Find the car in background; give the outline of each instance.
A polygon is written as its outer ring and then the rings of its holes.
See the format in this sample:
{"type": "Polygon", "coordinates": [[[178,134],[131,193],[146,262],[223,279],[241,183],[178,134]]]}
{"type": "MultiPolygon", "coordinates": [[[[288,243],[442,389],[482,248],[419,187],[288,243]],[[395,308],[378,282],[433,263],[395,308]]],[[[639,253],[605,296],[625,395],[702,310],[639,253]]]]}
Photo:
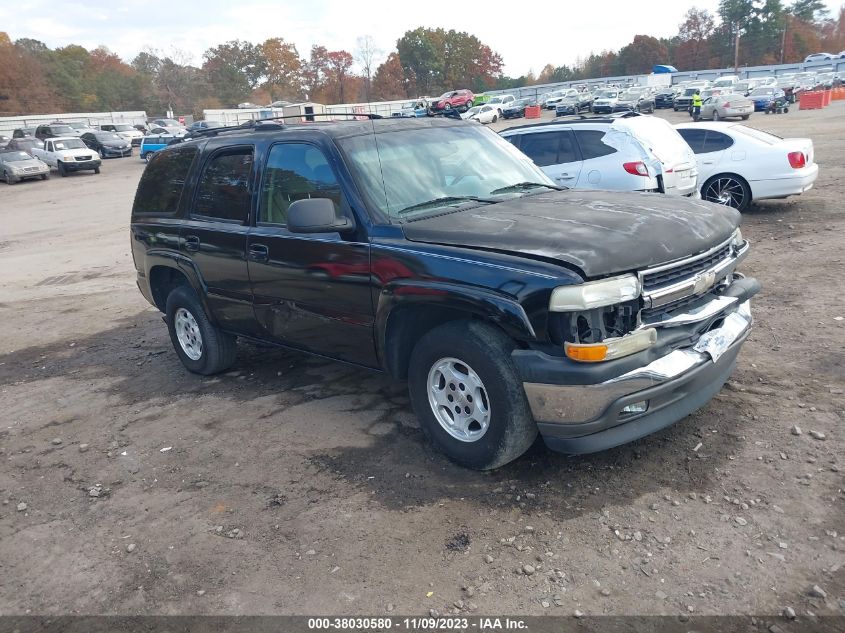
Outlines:
{"type": "Polygon", "coordinates": [[[140,148],[140,158],[148,162],[156,152],[170,145],[181,141],[178,137],[166,134],[151,134],[143,138],[140,148]]]}
{"type": "Polygon", "coordinates": [[[580,95],[569,95],[563,98],[555,105],[555,117],[580,114],[584,109],[589,110],[589,103],[580,95]]]}
{"type": "Polygon", "coordinates": [[[594,99],[591,110],[594,113],[612,113],[615,106],[619,98],[619,91],[615,89],[608,89],[599,92],[594,99]]]}
{"type": "Polygon", "coordinates": [[[535,99],[531,98],[522,98],[515,101],[502,109],[502,116],[504,119],[517,118],[525,117],[525,108],[536,105],[535,99]]]}
{"type": "Polygon", "coordinates": [[[799,90],[799,85],[795,77],[795,74],[787,74],[778,76],[775,86],[783,90],[784,91],[786,100],[794,104],[796,99],[796,94],[799,90]]]}
{"type": "Polygon", "coordinates": [[[223,123],[216,121],[201,120],[203,121],[195,121],[188,126],[188,131],[192,132],[223,127],[225,127],[223,123]]]}
{"type": "Polygon", "coordinates": [[[785,92],[781,89],[773,86],[761,86],[753,89],[749,94],[748,97],[753,103],[755,111],[766,111],[772,103],[777,100],[786,100],[785,92]]]}
{"type": "Polygon", "coordinates": [[[809,55],[805,58],[804,63],[819,61],[828,61],[832,60],[836,58],[833,54],[829,53],[822,52],[809,55]]]}
{"type": "Polygon", "coordinates": [[[32,155],[34,150],[43,149],[44,145],[44,142],[33,137],[25,137],[21,138],[13,138],[7,143],[6,148],[8,150],[20,150],[32,155]]]}
{"type": "Polygon", "coordinates": [[[60,176],[65,177],[71,172],[90,170],[96,174],[100,173],[101,160],[85,144],[80,137],[65,137],[63,138],[48,138],[43,143],[43,148],[33,148],[32,154],[52,167],[56,167],[60,176]]]}
{"type": "Polygon", "coordinates": [[[164,128],[168,134],[179,137],[185,136],[187,133],[187,129],[175,119],[163,118],[149,120],[148,123],[152,133],[153,128],[164,128]]]}
{"type": "Polygon", "coordinates": [[[464,112],[473,106],[474,95],[470,90],[464,89],[445,92],[433,102],[431,106],[432,111],[439,112],[447,110],[456,110],[460,112],[464,112]]]}
{"type": "Polygon", "coordinates": [[[133,146],[140,146],[141,140],[143,137],[143,133],[136,129],[133,124],[123,123],[114,123],[110,124],[103,124],[99,126],[100,131],[111,132],[126,140],[128,142],[133,146]]]}
{"type": "Polygon", "coordinates": [[[503,108],[515,102],[517,100],[513,95],[507,94],[503,95],[497,95],[492,97],[486,104],[495,107],[498,111],[500,117],[503,113],[503,108]]]}
{"type": "Polygon", "coordinates": [[[40,160],[21,150],[4,150],[0,152],[0,175],[7,184],[11,185],[26,179],[30,179],[39,178],[45,181],[49,176],[50,170],[49,166],[40,160]]]}
{"type": "Polygon", "coordinates": [[[554,91],[545,96],[544,107],[547,109],[554,110],[557,104],[564,98],[568,96],[579,96],[579,91],[573,88],[568,88],[554,91]]]}
{"type": "Polygon", "coordinates": [[[491,95],[483,94],[475,94],[472,103],[473,106],[478,105],[482,105],[488,102],[492,98],[491,95]]]}
{"type": "Polygon", "coordinates": [[[665,88],[663,89],[659,89],[654,95],[654,100],[655,108],[658,109],[672,108],[674,104],[674,99],[676,91],[671,88],[665,88]]]}
{"type": "Polygon", "coordinates": [[[683,92],[675,97],[673,103],[673,110],[675,111],[688,110],[692,105],[693,96],[697,92],[701,93],[705,90],[705,86],[688,86],[683,91],[683,92]]]}
{"type": "Polygon", "coordinates": [[[0,134],[0,149],[4,149],[11,139],[9,136],[4,135],[0,134]]]}
{"type": "Polygon", "coordinates": [[[736,75],[723,75],[714,81],[711,85],[712,88],[722,89],[720,90],[724,91],[733,91],[735,84],[739,82],[739,77],[736,75]]]}
{"type": "Polygon", "coordinates": [[[721,119],[734,118],[748,119],[755,109],[754,102],[740,94],[732,93],[727,93],[710,97],[703,102],[700,114],[700,119],[711,119],[716,122],[721,119]]]}
{"type": "Polygon", "coordinates": [[[499,116],[499,110],[495,106],[488,103],[480,106],[473,106],[468,110],[460,115],[461,119],[477,121],[480,123],[493,123],[497,121],[499,116]]]}
{"type": "Polygon", "coordinates": [[[74,129],[62,122],[56,122],[48,124],[36,126],[34,136],[42,140],[45,140],[49,138],[54,138],[71,136],[75,135],[74,129]]]}
{"type": "Polygon", "coordinates": [[[741,211],[747,208],[752,200],[783,198],[803,193],[811,189],[818,175],[818,166],[814,161],[814,149],[812,140],[805,138],[785,139],[738,123],[715,122],[677,124],[676,128],[695,153],[699,171],[700,191],[703,200],[731,206],[741,211]]]}
{"type": "Polygon", "coordinates": [[[67,125],[72,129],[72,133],[68,135],[80,136],[85,133],[94,132],[96,131],[96,128],[92,126],[85,122],[68,122],[67,125]]]}
{"type": "Polygon", "coordinates": [[[130,141],[120,136],[113,132],[99,131],[84,134],[80,137],[87,147],[97,152],[101,159],[113,157],[113,158],[128,157],[132,155],[132,147],[130,141]]]}
{"type": "Polygon", "coordinates": [[[13,130],[12,138],[34,138],[36,128],[32,127],[24,127],[13,130]]]}
{"type": "Polygon", "coordinates": [[[752,80],[742,80],[733,85],[733,92],[747,97],[751,90],[756,86],[756,82],[752,80]]]}
{"type": "Polygon", "coordinates": [[[499,133],[535,162],[555,184],[574,189],[603,189],[607,190],[656,192],[682,196],[697,197],[697,168],[694,154],[674,128],[662,118],[633,114],[612,117],[576,119],[513,127],[499,133]]]}
{"type": "Polygon", "coordinates": [[[617,101],[613,108],[613,112],[623,112],[628,111],[654,113],[655,107],[655,102],[649,90],[645,88],[631,88],[620,93],[617,101]]]}
{"type": "Polygon", "coordinates": [[[816,78],[814,89],[831,89],[837,77],[834,72],[825,72],[823,73],[819,73],[816,78]]]}

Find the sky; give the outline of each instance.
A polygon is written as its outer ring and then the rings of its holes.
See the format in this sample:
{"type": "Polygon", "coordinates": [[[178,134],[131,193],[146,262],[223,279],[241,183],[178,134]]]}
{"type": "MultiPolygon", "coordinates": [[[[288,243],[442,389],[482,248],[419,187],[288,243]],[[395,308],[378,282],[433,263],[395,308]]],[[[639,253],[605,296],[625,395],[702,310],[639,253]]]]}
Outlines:
{"type": "MultiPolygon", "coordinates": [[[[719,0],[650,0],[641,3],[628,0],[603,0],[599,2],[530,3],[526,4],[488,0],[455,0],[443,2],[403,2],[395,0],[278,0],[271,2],[264,0],[182,0],[177,2],[158,0],[16,0],[13,10],[4,11],[0,29],[6,31],[12,40],[24,37],[38,39],[53,48],[74,43],[92,49],[102,44],[128,61],[146,47],[169,53],[174,47],[188,54],[191,63],[200,65],[204,49],[235,38],[257,43],[276,36],[295,44],[301,57],[307,57],[312,44],[320,44],[331,50],[345,49],[354,54],[357,36],[371,35],[385,55],[395,48],[396,41],[405,32],[420,26],[453,29],[473,34],[503,57],[505,75],[519,76],[532,70],[537,74],[546,64],[571,65],[579,58],[606,49],[617,50],[639,33],[665,38],[676,34],[684,14],[692,5],[715,12],[719,0]],[[522,12],[518,6],[530,7],[522,12]]],[[[844,0],[826,1],[833,15],[844,0]]]]}

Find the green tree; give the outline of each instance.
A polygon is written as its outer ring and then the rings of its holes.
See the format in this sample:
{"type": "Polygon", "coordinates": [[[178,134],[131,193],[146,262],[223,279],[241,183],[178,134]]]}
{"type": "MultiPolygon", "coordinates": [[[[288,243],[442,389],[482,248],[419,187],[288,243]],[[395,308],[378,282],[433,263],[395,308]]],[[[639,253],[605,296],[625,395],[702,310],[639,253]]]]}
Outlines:
{"type": "Polygon", "coordinates": [[[210,85],[223,101],[234,105],[258,86],[266,72],[266,63],[260,47],[248,42],[233,40],[206,50],[203,56],[204,61],[203,68],[207,76],[210,85]]]}
{"type": "Polygon", "coordinates": [[[824,19],[829,13],[825,3],[821,0],[797,0],[789,7],[789,12],[795,17],[805,22],[812,22],[824,19]]]}

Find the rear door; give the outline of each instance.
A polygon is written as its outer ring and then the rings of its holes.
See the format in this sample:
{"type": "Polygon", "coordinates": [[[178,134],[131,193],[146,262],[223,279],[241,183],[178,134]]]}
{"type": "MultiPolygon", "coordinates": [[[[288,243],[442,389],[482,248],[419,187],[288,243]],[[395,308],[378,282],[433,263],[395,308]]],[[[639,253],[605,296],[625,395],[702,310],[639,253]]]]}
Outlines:
{"type": "Polygon", "coordinates": [[[518,146],[521,151],[534,161],[537,166],[558,185],[573,188],[579,186],[579,179],[582,169],[582,160],[576,144],[572,128],[560,128],[549,131],[523,133],[520,137],[518,146]]]}
{"type": "Polygon", "coordinates": [[[584,129],[580,128],[575,129],[574,134],[583,162],[582,167],[576,187],[584,189],[616,189],[620,188],[614,181],[615,176],[622,173],[621,160],[613,154],[618,154],[618,150],[606,144],[602,140],[606,132],[601,129],[584,129]]]}
{"type": "MultiPolygon", "coordinates": [[[[252,208],[254,148],[251,144],[219,148],[207,153],[200,168],[193,197],[180,234],[180,250],[191,258],[207,287],[207,304],[220,326],[236,332],[253,333],[255,329],[251,289],[246,258],[246,245],[252,208]]],[[[174,150],[178,152],[197,150],[190,146],[174,150]]]]}
{"type": "Polygon", "coordinates": [[[291,233],[287,228],[287,210],[294,201],[311,198],[329,198],[344,214],[353,215],[337,177],[339,167],[320,146],[304,141],[291,140],[274,144],[268,150],[259,191],[257,221],[248,238],[249,275],[252,281],[255,315],[263,336],[293,347],[372,367],[377,367],[373,331],[374,315],[370,285],[370,248],[368,243],[356,241],[353,235],[291,233]]]}

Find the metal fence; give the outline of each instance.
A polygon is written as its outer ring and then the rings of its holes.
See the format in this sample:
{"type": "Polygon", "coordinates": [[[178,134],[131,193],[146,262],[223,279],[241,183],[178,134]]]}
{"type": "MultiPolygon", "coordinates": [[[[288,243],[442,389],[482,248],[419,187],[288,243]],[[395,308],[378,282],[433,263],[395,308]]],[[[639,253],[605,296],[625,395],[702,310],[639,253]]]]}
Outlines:
{"type": "Polygon", "coordinates": [[[12,117],[0,117],[0,133],[10,137],[14,129],[28,127],[34,128],[40,125],[52,123],[57,121],[68,122],[84,122],[92,126],[98,126],[102,124],[125,123],[133,125],[145,123],[147,118],[145,111],[125,111],[123,112],[106,112],[72,113],[33,115],[28,115],[12,117]]]}

